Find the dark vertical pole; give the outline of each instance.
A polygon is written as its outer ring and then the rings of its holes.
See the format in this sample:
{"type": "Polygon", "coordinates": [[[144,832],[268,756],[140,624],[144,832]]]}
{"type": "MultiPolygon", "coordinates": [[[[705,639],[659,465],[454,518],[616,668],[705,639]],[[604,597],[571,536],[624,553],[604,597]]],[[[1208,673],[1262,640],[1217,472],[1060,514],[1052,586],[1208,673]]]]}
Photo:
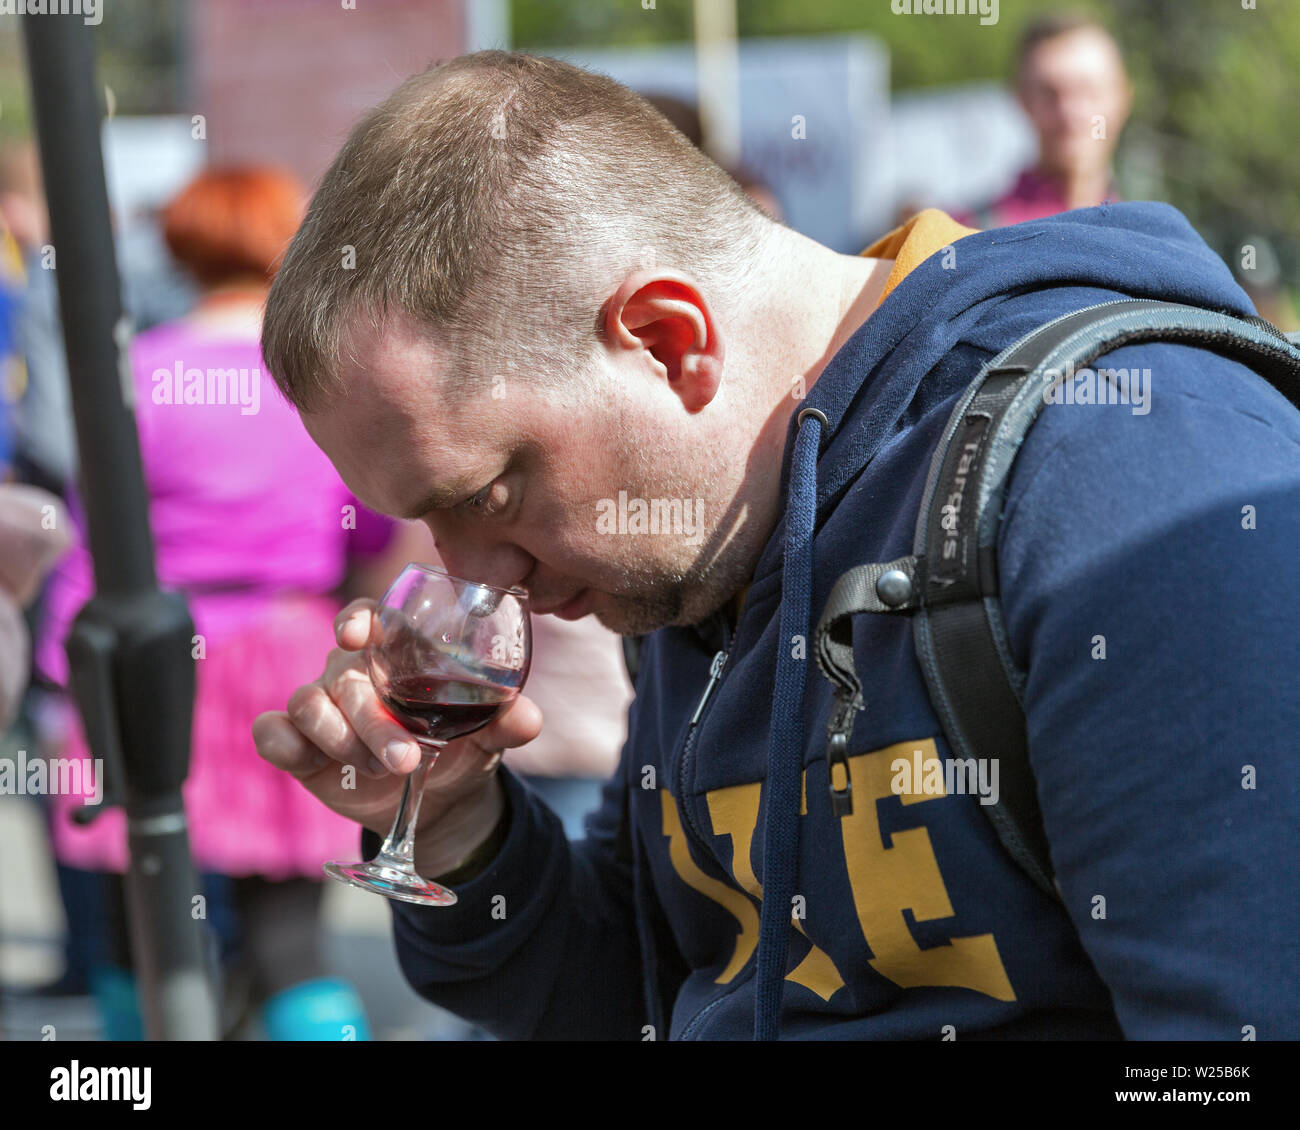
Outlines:
{"type": "Polygon", "coordinates": [[[26,15],[22,22],[50,222],[81,467],[81,483],[98,593],[78,615],[67,643],[72,683],[93,754],[105,764],[104,799],[126,806],[130,860],[127,883],[132,945],[148,1036],[153,1039],[214,1039],[218,1034],[211,975],[205,960],[202,916],[191,913],[197,889],[180,790],[188,768],[195,674],[191,651],[192,623],[182,597],[158,590],[132,396],[128,354],[130,327],[122,311],[100,143],[100,114],[90,29],[78,15],[26,15]]]}

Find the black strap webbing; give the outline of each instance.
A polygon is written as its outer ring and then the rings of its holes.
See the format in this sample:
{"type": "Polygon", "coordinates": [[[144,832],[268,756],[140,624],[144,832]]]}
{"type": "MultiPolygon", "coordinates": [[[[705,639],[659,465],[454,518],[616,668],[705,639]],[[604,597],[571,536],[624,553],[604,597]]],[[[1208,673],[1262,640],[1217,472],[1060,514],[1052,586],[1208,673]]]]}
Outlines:
{"type": "MultiPolygon", "coordinates": [[[[955,406],[933,456],[911,556],[887,563],[860,566],[845,573],[836,584],[815,630],[814,652],[823,673],[838,689],[829,732],[828,757],[843,759],[854,712],[865,707],[852,652],[852,616],[862,612],[911,614],[915,647],[929,693],[954,758],[998,761],[999,802],[983,807],[1005,847],[1039,886],[1059,898],[1030,762],[1023,707],[1024,676],[1011,656],[998,598],[996,545],[1004,498],[1013,463],[1028,432],[1065,373],[1076,372],[1123,345],[1166,341],[1208,349],[1246,364],[1300,408],[1300,348],[1269,323],[1183,305],[1149,300],[1120,300],[1073,312],[1033,330],[985,365],[955,406]]],[[[831,787],[836,812],[851,810],[831,787]]]]}

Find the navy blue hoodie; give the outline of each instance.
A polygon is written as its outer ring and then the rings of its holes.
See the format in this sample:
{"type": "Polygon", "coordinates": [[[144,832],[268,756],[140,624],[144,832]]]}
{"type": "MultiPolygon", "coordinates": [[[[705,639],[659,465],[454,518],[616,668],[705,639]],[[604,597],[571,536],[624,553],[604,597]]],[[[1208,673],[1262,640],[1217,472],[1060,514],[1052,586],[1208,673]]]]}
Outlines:
{"type": "Polygon", "coordinates": [[[1297,795],[1300,790],[1300,414],[1248,368],[1186,345],[1139,345],[1111,352],[1107,365],[1150,370],[1147,403],[1047,405],[1013,468],[998,544],[1001,596],[1013,654],[1025,673],[1029,749],[1062,902],[1038,889],[998,842],[976,794],[907,784],[899,773],[950,757],[902,617],[857,617],[853,648],[866,702],[849,739],[853,814],[835,817],[828,796],[826,729],[833,694],[812,660],[811,631],[838,576],[855,565],[907,555],[932,451],[956,398],[985,360],[1040,323],[1077,308],[1123,297],[1161,298],[1244,315],[1254,310],[1223,264],[1172,207],[1137,202],[1085,210],[965,237],[910,271],[832,359],[803,402],[828,418],[792,419],[780,476],[787,511],[760,557],[737,623],[724,611],[693,627],[664,629],[646,639],[622,764],[580,841],[567,842],[559,820],[509,770],[503,770],[511,827],[499,856],[444,909],[392,903],[396,950],[405,976],[420,994],[504,1038],[735,1039],[760,1034],[831,1039],[1300,1037],[1297,795]]]}

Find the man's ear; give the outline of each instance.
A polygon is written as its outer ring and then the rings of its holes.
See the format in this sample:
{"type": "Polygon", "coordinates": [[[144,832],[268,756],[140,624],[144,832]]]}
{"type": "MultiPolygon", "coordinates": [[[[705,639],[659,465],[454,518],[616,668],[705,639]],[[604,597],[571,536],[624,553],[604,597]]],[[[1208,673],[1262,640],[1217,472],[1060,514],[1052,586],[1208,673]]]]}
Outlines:
{"type": "Polygon", "coordinates": [[[640,270],[628,275],[607,304],[604,319],[607,336],[616,348],[637,351],[668,384],[689,413],[699,412],[711,402],[721,384],[724,348],[708,304],[696,283],[688,276],[675,272],[640,270]]]}

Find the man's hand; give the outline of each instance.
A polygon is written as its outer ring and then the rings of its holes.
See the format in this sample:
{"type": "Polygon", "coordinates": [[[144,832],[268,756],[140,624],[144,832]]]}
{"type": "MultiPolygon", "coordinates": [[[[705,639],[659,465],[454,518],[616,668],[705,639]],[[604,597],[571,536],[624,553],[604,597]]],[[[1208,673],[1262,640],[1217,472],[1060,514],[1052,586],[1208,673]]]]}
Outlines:
{"type": "MultiPolygon", "coordinates": [[[[383,836],[390,831],[406,776],[419,765],[420,750],[408,731],[388,715],[367,674],[364,651],[376,602],[364,599],[351,602],[334,621],[338,647],[330,651],[322,677],[295,690],[285,710],[262,713],[253,722],[252,733],[260,757],[291,774],[328,807],[383,836]],[[356,771],[345,775],[346,765],[356,771]]],[[[449,870],[488,837],[500,816],[505,798],[496,775],[502,750],[530,742],[541,732],[541,711],[530,699],[520,696],[485,728],[443,747],[428,775],[416,831],[416,869],[431,877],[449,870]]]]}

